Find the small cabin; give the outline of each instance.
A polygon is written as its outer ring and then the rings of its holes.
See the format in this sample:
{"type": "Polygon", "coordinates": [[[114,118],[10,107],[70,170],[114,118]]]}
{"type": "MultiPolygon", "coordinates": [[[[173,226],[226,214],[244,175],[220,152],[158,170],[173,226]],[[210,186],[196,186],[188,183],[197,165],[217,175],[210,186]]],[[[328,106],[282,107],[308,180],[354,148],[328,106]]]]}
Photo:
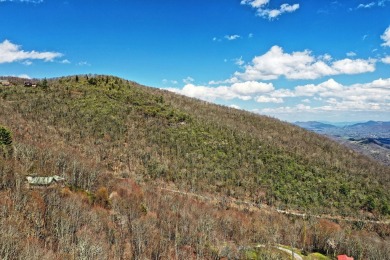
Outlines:
{"type": "Polygon", "coordinates": [[[55,175],[53,176],[42,177],[40,176],[30,176],[26,177],[28,185],[29,188],[38,187],[53,187],[58,185],[59,184],[64,182],[65,180],[65,178],[55,175]]]}
{"type": "Polygon", "coordinates": [[[0,80],[0,84],[4,86],[10,86],[10,82],[7,80],[0,80]]]}
{"type": "Polygon", "coordinates": [[[34,84],[30,81],[25,81],[24,84],[25,87],[32,87],[33,85],[34,84]]]}

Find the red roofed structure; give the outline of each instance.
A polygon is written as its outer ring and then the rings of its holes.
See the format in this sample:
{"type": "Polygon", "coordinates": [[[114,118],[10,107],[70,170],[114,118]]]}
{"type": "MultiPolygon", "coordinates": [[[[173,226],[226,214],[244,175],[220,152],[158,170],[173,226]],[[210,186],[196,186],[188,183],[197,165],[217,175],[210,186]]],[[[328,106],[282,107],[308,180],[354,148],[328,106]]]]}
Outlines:
{"type": "Polygon", "coordinates": [[[337,260],[354,260],[354,258],[353,257],[349,257],[346,255],[338,255],[337,258],[337,260]]]}

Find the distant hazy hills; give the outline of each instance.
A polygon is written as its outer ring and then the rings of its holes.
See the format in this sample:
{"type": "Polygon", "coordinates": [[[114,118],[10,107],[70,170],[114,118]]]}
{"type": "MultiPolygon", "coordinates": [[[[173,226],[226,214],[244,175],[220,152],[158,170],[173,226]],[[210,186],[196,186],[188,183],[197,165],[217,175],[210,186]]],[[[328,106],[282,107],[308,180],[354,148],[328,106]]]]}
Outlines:
{"type": "Polygon", "coordinates": [[[337,126],[332,124],[313,121],[307,122],[296,122],[295,124],[305,129],[330,136],[335,140],[359,152],[369,156],[387,165],[390,165],[390,122],[376,121],[371,121],[342,126],[337,126]]]}
{"type": "Polygon", "coordinates": [[[295,122],[295,124],[301,127],[306,129],[315,131],[330,128],[336,128],[336,126],[331,124],[314,121],[309,121],[307,122],[295,122]]]}
{"type": "Polygon", "coordinates": [[[325,123],[314,121],[309,121],[307,122],[295,122],[295,124],[303,128],[313,131],[331,135],[347,136],[360,138],[367,137],[373,137],[390,138],[390,122],[375,121],[371,121],[342,126],[337,126],[329,123],[325,123]]]}

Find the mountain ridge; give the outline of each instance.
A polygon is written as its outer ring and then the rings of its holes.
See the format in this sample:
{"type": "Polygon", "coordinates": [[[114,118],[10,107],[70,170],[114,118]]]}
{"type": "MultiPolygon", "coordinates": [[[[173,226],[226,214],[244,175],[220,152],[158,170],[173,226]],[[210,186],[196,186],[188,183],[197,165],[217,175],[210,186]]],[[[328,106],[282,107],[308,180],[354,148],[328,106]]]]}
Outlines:
{"type": "MultiPolygon", "coordinates": [[[[25,87],[22,82],[9,86],[0,86],[0,124],[11,131],[13,138],[13,155],[0,156],[0,191],[8,222],[18,218],[18,228],[32,234],[37,251],[5,237],[12,233],[27,237],[24,232],[14,233],[1,223],[0,243],[13,242],[14,257],[29,253],[26,249],[44,253],[47,248],[60,259],[76,255],[93,257],[94,251],[84,252],[84,245],[102,249],[97,253],[113,259],[115,254],[126,259],[149,259],[159,255],[169,258],[193,259],[198,258],[213,259],[231,255],[240,259],[248,258],[248,252],[261,255],[263,251],[250,251],[250,244],[294,243],[309,250],[325,251],[327,239],[341,239],[343,230],[353,229],[357,222],[347,223],[341,219],[361,219],[383,238],[390,234],[385,225],[390,213],[389,200],[390,169],[333,141],[328,138],[276,119],[209,103],[174,94],[170,92],[143,86],[131,81],[104,75],[78,75],[38,81],[38,87],[25,87]],[[65,186],[51,189],[29,189],[22,184],[26,176],[51,176],[55,174],[66,179],[65,186]],[[340,216],[340,225],[321,218],[306,219],[299,216],[306,212],[313,216],[340,216]],[[261,210],[270,206],[274,211],[261,210]],[[161,192],[163,187],[173,192],[161,192]],[[58,230],[72,230],[63,233],[58,230]]],[[[332,249],[332,253],[342,251],[355,240],[349,240],[338,248],[332,249]]],[[[386,242],[380,241],[366,251],[379,249],[386,242]]],[[[272,252],[266,251],[267,259],[271,259],[272,252]]],[[[367,239],[356,230],[357,237],[367,239]]],[[[0,248],[0,256],[6,255],[0,248]]]]}

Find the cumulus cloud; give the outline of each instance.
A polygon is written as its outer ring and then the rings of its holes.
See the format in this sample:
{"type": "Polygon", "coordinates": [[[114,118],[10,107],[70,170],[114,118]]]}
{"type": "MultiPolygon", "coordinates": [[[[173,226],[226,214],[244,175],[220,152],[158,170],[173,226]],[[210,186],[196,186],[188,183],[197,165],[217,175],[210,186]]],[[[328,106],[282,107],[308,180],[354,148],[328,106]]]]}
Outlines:
{"type": "Polygon", "coordinates": [[[221,80],[217,81],[213,80],[208,82],[209,85],[213,85],[228,84],[233,84],[239,82],[238,78],[234,77],[231,78],[226,80],[221,80]]]}
{"type": "Polygon", "coordinates": [[[344,74],[359,74],[367,72],[371,72],[375,71],[375,64],[376,60],[372,59],[367,60],[359,59],[352,60],[350,59],[342,59],[344,60],[340,60],[333,62],[332,67],[332,68],[336,70],[333,74],[329,74],[331,75],[344,74]]]}
{"type": "Polygon", "coordinates": [[[348,85],[344,85],[333,79],[330,79],[318,84],[310,84],[297,86],[292,89],[275,89],[274,85],[270,83],[252,81],[244,82],[238,82],[230,85],[223,85],[215,87],[205,86],[197,86],[193,84],[187,84],[182,89],[172,88],[168,90],[191,97],[213,102],[219,99],[225,100],[240,99],[244,101],[252,100],[266,107],[253,111],[263,114],[291,119],[295,115],[306,115],[318,113],[322,113],[322,116],[327,115],[333,118],[335,112],[339,115],[347,116],[353,112],[374,115],[386,114],[390,112],[390,78],[384,79],[380,78],[371,82],[348,85]],[[286,103],[288,98],[288,103],[296,105],[273,107],[267,107],[268,103],[281,104],[286,103]]]}
{"type": "Polygon", "coordinates": [[[295,11],[299,9],[300,5],[298,4],[292,4],[292,5],[285,3],[283,4],[278,8],[271,9],[266,7],[269,5],[270,0],[242,0],[241,3],[243,5],[248,5],[257,10],[257,15],[264,18],[271,20],[275,19],[281,15],[285,13],[290,13],[295,11]]]}
{"type": "Polygon", "coordinates": [[[342,85],[338,83],[334,80],[330,79],[326,81],[317,85],[313,84],[309,84],[302,86],[297,86],[295,89],[295,96],[314,96],[314,95],[328,91],[338,91],[342,90],[342,85]]]}
{"type": "Polygon", "coordinates": [[[324,76],[344,74],[356,74],[375,71],[375,66],[376,60],[372,59],[365,60],[361,59],[347,59],[332,61],[331,55],[326,55],[318,57],[313,56],[309,50],[306,50],[301,52],[285,53],[281,47],[277,46],[273,46],[268,52],[260,56],[256,56],[252,61],[252,64],[246,65],[244,72],[237,72],[233,75],[243,80],[273,80],[283,76],[289,79],[316,79],[324,76]]]}
{"type": "Polygon", "coordinates": [[[13,43],[8,40],[4,40],[0,45],[0,64],[3,63],[10,63],[14,62],[31,60],[35,59],[37,60],[52,61],[56,58],[63,56],[63,54],[56,52],[44,52],[30,51],[26,51],[22,50],[20,45],[13,44],[13,43]]]}
{"type": "Polygon", "coordinates": [[[388,47],[390,47],[390,25],[381,36],[381,39],[385,42],[381,45],[383,46],[388,47]]]}
{"type": "Polygon", "coordinates": [[[261,103],[282,103],[284,102],[282,98],[278,98],[266,96],[262,95],[263,96],[259,96],[255,98],[255,101],[261,103]]]}
{"type": "Polygon", "coordinates": [[[241,107],[237,105],[233,104],[228,107],[230,107],[236,109],[241,109],[241,107]]]}
{"type": "Polygon", "coordinates": [[[351,51],[351,52],[346,53],[346,54],[348,57],[352,57],[356,56],[356,53],[351,51]]]}
{"type": "Polygon", "coordinates": [[[373,110],[390,111],[390,78],[386,79],[381,78],[371,82],[362,84],[356,84],[345,86],[331,79],[318,85],[312,85],[298,86],[295,88],[296,96],[314,96],[321,97],[321,100],[325,100],[327,104],[316,108],[317,110],[338,111],[338,110],[345,111],[362,111],[364,110],[369,111],[373,110]]]}
{"type": "Polygon", "coordinates": [[[237,98],[243,100],[251,100],[254,96],[270,92],[274,90],[273,83],[265,83],[259,82],[249,81],[247,82],[235,83],[230,86],[218,86],[216,87],[202,86],[191,84],[186,84],[182,89],[172,88],[166,89],[183,95],[208,101],[214,101],[217,99],[229,100],[237,98]]]}
{"type": "Polygon", "coordinates": [[[248,82],[237,83],[233,84],[230,89],[235,93],[239,95],[243,95],[247,96],[248,95],[252,95],[262,93],[266,93],[274,90],[273,84],[271,83],[267,83],[252,81],[246,81],[248,82]]]}
{"type": "Polygon", "coordinates": [[[240,97],[236,93],[232,92],[230,88],[226,86],[211,87],[205,86],[199,86],[192,84],[186,84],[182,89],[170,88],[166,89],[189,97],[196,98],[208,101],[214,101],[217,99],[221,99],[228,100],[236,98],[240,98],[243,100],[247,100],[251,97],[240,97]]]}

